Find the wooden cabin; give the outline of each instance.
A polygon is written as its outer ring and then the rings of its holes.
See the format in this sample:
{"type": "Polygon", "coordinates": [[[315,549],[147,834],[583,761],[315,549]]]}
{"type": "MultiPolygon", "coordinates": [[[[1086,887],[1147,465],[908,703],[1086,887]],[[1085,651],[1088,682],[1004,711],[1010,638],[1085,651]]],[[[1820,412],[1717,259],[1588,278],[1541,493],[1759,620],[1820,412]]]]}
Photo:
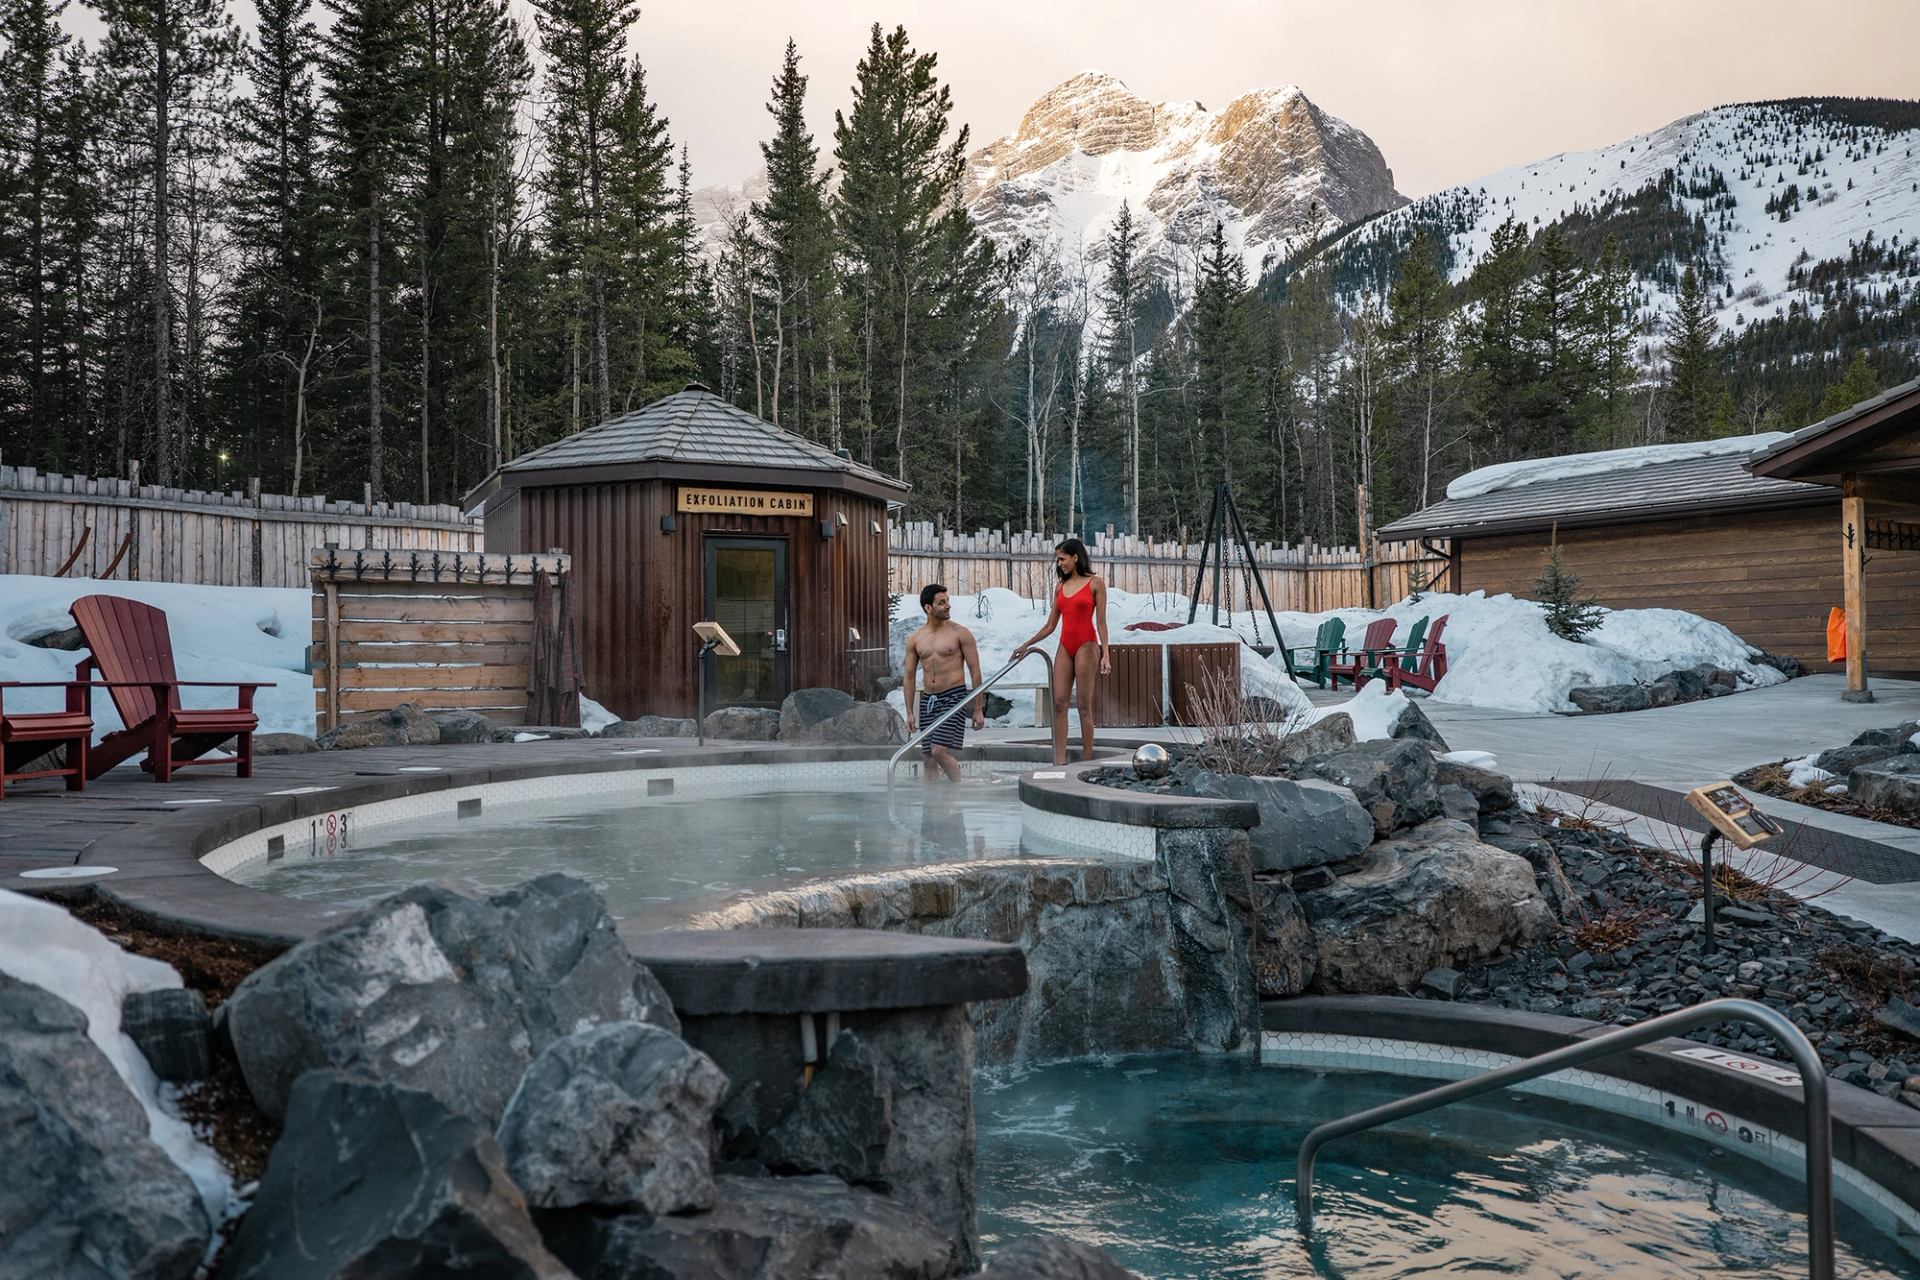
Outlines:
{"type": "Polygon", "coordinates": [[[1788,436],[1756,439],[1752,450],[1699,455],[1682,446],[1660,450],[1587,455],[1542,477],[1442,501],[1382,527],[1381,539],[1449,539],[1450,568],[1434,588],[1531,596],[1556,528],[1565,567],[1581,577],[1582,590],[1609,608],[1682,608],[1722,623],[1752,645],[1800,660],[1810,671],[1827,671],[1826,625],[1830,609],[1849,602],[1849,575],[1857,579],[1849,621],[1859,632],[1850,645],[1850,688],[1865,693],[1867,662],[1886,675],[1920,675],[1920,382],[1914,380],[1788,436]]]}
{"type": "Polygon", "coordinates": [[[622,717],[695,714],[700,644],[692,624],[717,620],[742,649],[739,657],[707,657],[707,706],[777,707],[792,689],[826,686],[857,691],[886,670],[889,513],[909,492],[904,483],[742,410],[697,384],[514,459],[469,494],[468,507],[480,506],[488,551],[565,550],[572,558],[587,695],[622,717]]]}

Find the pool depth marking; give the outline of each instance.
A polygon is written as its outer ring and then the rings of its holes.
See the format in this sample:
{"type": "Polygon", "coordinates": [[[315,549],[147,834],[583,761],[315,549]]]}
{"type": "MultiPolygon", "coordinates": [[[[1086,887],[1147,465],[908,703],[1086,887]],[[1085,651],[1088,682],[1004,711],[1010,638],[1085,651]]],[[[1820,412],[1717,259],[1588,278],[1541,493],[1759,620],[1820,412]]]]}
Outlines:
{"type": "Polygon", "coordinates": [[[1736,1073],[1754,1076],[1773,1084],[1800,1089],[1802,1083],[1797,1072],[1787,1068],[1709,1047],[1694,1047],[1671,1051],[1674,1056],[1698,1060],[1736,1073]]]}

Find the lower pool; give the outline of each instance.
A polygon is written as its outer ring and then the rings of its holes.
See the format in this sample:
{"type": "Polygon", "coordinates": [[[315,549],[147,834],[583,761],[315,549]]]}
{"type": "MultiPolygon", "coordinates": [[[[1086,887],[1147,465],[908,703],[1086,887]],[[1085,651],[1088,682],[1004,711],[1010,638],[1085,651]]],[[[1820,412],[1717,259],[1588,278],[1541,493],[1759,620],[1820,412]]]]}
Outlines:
{"type": "Polygon", "coordinates": [[[646,795],[646,774],[621,775],[635,784],[614,792],[519,801],[465,819],[452,812],[378,825],[343,823],[338,838],[294,843],[278,857],[255,859],[225,871],[229,878],[262,890],[340,906],[364,905],[418,882],[444,879],[478,891],[508,886],[551,870],[577,875],[599,886],[615,919],[634,919],[678,901],[715,899],[830,874],[926,863],[1026,856],[1015,774],[986,772],[957,785],[904,781],[891,792],[869,771],[823,788],[817,779],[805,790],[782,784],[775,769],[729,770],[724,780],[706,780],[690,769],[667,794],[646,795]]]}
{"type": "MultiPolygon", "coordinates": [[[[1532,1094],[1500,1094],[1334,1142],[1318,1158],[1314,1242],[1304,1245],[1294,1226],[1294,1164],[1301,1138],[1316,1124],[1426,1088],[1409,1077],[1263,1066],[1249,1058],[1184,1055],[1134,1056],[982,1070],[975,1080],[980,1218],[989,1256],[995,1243],[1045,1230],[1095,1243],[1155,1279],[1320,1276],[1350,1280],[1472,1275],[1543,1277],[1804,1277],[1808,1271],[1802,1182],[1748,1159],[1644,1124],[1532,1094]]],[[[1839,1208],[1837,1273],[1855,1280],[1920,1279],[1920,1261],[1843,1204],[1839,1208]]]]}

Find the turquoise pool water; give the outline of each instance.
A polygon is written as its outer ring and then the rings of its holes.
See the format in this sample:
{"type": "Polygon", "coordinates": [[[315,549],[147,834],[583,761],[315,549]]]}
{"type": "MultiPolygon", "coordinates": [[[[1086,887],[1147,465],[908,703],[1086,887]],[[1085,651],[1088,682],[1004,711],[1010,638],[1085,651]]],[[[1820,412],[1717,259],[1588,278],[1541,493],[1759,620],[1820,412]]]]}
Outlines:
{"type": "Polygon", "coordinates": [[[820,790],[684,787],[667,796],[609,795],[508,804],[468,820],[450,816],[362,828],[329,850],[292,845],[279,860],[256,860],[232,871],[229,878],[266,891],[343,906],[364,905],[418,882],[445,879],[473,889],[498,889],[551,870],[575,874],[599,886],[615,919],[630,919],[692,900],[706,906],[733,894],[766,889],[831,873],[871,871],[894,866],[1022,855],[1020,806],[1013,774],[936,786],[905,780],[890,797],[883,783],[864,778],[820,790]]]}
{"type": "MultiPolygon", "coordinates": [[[[1314,1276],[1354,1280],[1408,1280],[1438,1276],[1599,1277],[1805,1277],[1804,1197],[1799,1181],[1736,1155],[1648,1126],[1532,1095],[1503,1094],[1328,1145],[1318,1165],[1315,1241],[1304,1246],[1295,1228],[1292,1181],[1299,1141],[1320,1122],[1418,1091],[1423,1084],[1405,1077],[1264,1067],[1244,1057],[1150,1055],[981,1071],[976,1086],[982,1233],[988,1245],[1043,1230],[1106,1246],[1123,1262],[1155,1280],[1314,1276]]],[[[1838,1275],[1856,1280],[1920,1279],[1920,1261],[1842,1205],[1838,1275]]]]}

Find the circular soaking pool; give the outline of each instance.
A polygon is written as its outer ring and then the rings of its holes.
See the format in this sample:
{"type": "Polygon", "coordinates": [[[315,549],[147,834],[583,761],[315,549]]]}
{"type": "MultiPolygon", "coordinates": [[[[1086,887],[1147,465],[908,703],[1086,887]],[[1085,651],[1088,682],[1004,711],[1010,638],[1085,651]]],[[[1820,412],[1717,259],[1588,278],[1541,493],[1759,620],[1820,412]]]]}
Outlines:
{"type": "Polygon", "coordinates": [[[906,776],[889,793],[883,762],[711,766],[555,777],[528,783],[444,791],[322,815],[281,834],[238,843],[213,866],[230,879],[260,890],[340,907],[361,906],[421,881],[445,879],[477,891],[503,887],[549,871],[573,873],[599,887],[615,919],[634,919],[679,902],[713,900],[831,874],[931,863],[1041,855],[1053,851],[1023,834],[1015,764],[998,768],[974,761],[965,783],[928,785],[906,776]]]}
{"type": "MultiPolygon", "coordinates": [[[[1605,1111],[1528,1093],[1505,1093],[1334,1142],[1319,1157],[1314,1239],[1305,1245],[1294,1227],[1293,1169],[1301,1138],[1319,1123],[1416,1092],[1427,1083],[1404,1076],[1263,1065],[1249,1058],[1182,1054],[1118,1057],[982,1070],[975,1088],[982,1236],[987,1245],[1046,1230],[1102,1245],[1127,1265],[1155,1279],[1317,1276],[1354,1280],[1473,1275],[1540,1277],[1804,1277],[1807,1273],[1804,1192],[1800,1180],[1742,1155],[1605,1111]]],[[[1841,1201],[1837,1275],[1866,1280],[1920,1277],[1920,1260],[1841,1201]]]]}

